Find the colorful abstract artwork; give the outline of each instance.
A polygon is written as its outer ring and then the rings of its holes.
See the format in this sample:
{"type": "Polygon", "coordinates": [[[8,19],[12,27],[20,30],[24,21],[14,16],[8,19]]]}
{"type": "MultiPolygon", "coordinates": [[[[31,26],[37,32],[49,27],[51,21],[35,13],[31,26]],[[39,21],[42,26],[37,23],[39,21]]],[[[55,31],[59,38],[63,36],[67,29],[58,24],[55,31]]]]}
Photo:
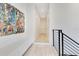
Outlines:
{"type": "Polygon", "coordinates": [[[24,31],[24,14],[16,8],[13,6],[9,4],[6,4],[0,3],[0,36],[9,35],[10,34],[23,33],[24,31]]]}

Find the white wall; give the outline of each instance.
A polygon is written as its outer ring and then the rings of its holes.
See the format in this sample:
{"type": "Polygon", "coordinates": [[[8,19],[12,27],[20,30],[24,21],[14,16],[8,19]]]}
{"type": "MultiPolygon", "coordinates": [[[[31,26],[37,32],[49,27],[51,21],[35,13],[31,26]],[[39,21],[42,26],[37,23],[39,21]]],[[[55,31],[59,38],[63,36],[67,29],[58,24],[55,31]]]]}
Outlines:
{"type": "Polygon", "coordinates": [[[6,36],[0,37],[0,55],[22,55],[29,46],[33,43],[34,39],[34,24],[33,26],[34,21],[32,20],[34,20],[33,15],[33,8],[32,4],[26,4],[18,3],[20,4],[17,3],[15,4],[11,4],[14,6],[25,14],[25,32],[20,34],[14,34],[6,36]]]}
{"type": "Polygon", "coordinates": [[[52,15],[50,20],[52,21],[51,25],[52,23],[51,27],[51,31],[53,29],[62,29],[64,33],[65,33],[75,40],[79,41],[79,4],[68,4],[60,3],[62,4],[58,3],[56,4],[51,4],[52,9],[51,13],[52,15]]]}

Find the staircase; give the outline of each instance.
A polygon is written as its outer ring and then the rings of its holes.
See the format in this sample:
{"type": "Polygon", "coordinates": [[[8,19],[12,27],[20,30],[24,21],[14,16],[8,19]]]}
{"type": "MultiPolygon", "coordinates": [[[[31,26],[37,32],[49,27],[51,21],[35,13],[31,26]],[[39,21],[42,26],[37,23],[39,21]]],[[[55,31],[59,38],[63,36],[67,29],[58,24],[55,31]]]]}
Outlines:
{"type": "Polygon", "coordinates": [[[58,29],[53,29],[53,45],[57,52],[58,52],[59,56],[79,56],[79,43],[77,42],[73,39],[69,37],[69,36],[62,32],[62,30],[58,29]]]}

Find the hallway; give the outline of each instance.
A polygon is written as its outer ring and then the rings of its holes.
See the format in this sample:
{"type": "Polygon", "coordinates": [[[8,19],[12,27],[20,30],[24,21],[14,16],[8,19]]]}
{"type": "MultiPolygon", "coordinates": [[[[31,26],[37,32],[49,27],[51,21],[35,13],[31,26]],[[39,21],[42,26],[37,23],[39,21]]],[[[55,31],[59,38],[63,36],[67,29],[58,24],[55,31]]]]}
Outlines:
{"type": "Polygon", "coordinates": [[[25,54],[25,56],[57,56],[57,53],[53,47],[46,44],[47,45],[42,44],[44,45],[40,44],[36,44],[32,45],[32,46],[25,54]]]}

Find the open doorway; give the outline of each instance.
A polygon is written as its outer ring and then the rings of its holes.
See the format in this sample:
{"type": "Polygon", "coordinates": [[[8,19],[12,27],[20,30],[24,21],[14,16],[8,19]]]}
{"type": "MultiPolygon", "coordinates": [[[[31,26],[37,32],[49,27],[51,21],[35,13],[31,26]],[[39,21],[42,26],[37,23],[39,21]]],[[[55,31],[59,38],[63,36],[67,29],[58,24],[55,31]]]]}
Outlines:
{"type": "Polygon", "coordinates": [[[48,17],[49,5],[47,4],[36,4],[36,12],[38,16],[38,19],[36,21],[36,42],[48,43],[49,42],[48,37],[48,17]]]}

